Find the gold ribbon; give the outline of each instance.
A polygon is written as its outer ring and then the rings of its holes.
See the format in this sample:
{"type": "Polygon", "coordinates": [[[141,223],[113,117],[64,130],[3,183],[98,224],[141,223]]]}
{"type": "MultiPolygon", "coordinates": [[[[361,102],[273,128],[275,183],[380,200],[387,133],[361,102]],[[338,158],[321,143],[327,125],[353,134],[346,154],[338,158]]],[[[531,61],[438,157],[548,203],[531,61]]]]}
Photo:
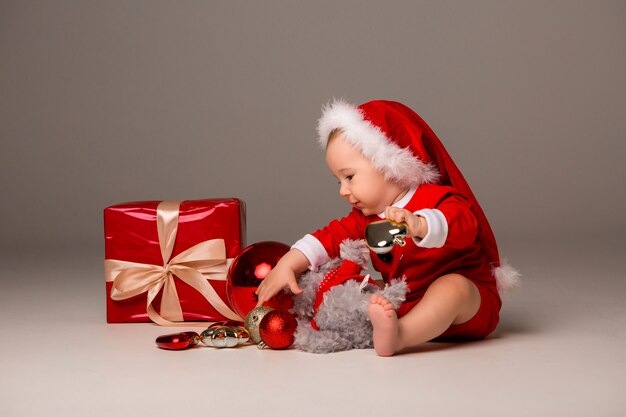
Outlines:
{"type": "MultiPolygon", "coordinates": [[[[182,310],[174,281],[174,275],[200,292],[211,305],[221,314],[231,320],[243,321],[241,317],[227,306],[206,278],[214,280],[226,280],[228,268],[232,262],[232,258],[227,260],[224,239],[206,240],[182,252],[170,260],[177,233],[180,202],[164,201],[157,206],[157,227],[163,265],[157,265],[107,259],[104,266],[106,281],[112,281],[111,298],[117,301],[133,297],[147,292],[147,312],[151,320],[163,326],[178,326],[183,320],[182,310]],[[162,289],[160,315],[153,306],[153,301],[162,289]]],[[[185,322],[184,325],[199,325],[206,326],[206,323],[195,323],[185,322]]]]}

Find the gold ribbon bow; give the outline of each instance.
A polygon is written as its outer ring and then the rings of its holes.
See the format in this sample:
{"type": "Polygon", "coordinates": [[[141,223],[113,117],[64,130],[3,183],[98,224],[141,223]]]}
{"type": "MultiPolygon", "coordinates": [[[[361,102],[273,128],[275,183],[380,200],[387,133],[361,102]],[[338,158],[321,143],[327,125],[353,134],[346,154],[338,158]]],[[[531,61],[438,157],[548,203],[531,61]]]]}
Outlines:
{"type": "MultiPolygon", "coordinates": [[[[241,317],[227,306],[207,280],[207,275],[213,280],[226,280],[228,270],[233,258],[226,259],[224,239],[206,240],[182,252],[170,260],[177,233],[180,202],[164,201],[157,206],[157,225],[163,265],[157,265],[107,259],[104,266],[106,281],[112,281],[111,298],[116,301],[130,298],[143,293],[147,293],[147,312],[151,320],[163,326],[175,326],[184,319],[177,291],[174,282],[174,275],[200,292],[219,313],[231,320],[243,321],[241,317]],[[156,296],[162,290],[160,314],[156,312],[152,304],[156,296]]],[[[197,323],[205,327],[207,323],[197,323]]],[[[195,324],[186,321],[185,325],[195,324]]]]}

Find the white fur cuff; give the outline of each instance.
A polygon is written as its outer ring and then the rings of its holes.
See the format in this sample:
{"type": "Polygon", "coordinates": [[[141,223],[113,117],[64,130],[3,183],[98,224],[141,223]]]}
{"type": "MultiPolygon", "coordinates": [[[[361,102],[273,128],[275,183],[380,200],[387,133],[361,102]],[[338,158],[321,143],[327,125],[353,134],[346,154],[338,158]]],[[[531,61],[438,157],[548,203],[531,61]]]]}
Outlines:
{"type": "Polygon", "coordinates": [[[302,252],[309,261],[310,264],[309,269],[313,271],[318,271],[319,266],[329,261],[330,259],[323,245],[312,234],[307,234],[291,246],[292,249],[296,249],[302,252]]]}
{"type": "Polygon", "coordinates": [[[424,209],[414,212],[415,215],[423,217],[426,221],[428,225],[428,233],[423,239],[413,238],[414,243],[419,247],[428,248],[440,248],[445,244],[448,232],[448,226],[446,218],[440,210],[436,209],[424,209]]]}

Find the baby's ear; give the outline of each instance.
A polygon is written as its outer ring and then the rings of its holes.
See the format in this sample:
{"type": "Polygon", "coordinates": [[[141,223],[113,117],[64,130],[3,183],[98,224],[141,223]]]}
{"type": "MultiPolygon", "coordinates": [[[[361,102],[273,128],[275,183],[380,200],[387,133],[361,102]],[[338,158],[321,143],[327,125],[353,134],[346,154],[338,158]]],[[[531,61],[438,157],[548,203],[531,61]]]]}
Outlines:
{"type": "Polygon", "coordinates": [[[349,260],[356,263],[362,267],[362,269],[366,267],[369,261],[369,250],[364,240],[360,239],[356,240],[346,239],[340,245],[340,256],[342,259],[349,260]]]}

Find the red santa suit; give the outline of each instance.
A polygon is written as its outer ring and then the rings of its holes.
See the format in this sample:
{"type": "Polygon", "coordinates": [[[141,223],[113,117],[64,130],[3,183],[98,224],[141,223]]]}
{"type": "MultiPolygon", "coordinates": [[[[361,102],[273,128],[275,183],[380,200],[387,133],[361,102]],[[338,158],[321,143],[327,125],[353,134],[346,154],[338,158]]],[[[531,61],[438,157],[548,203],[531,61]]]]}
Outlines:
{"type": "MultiPolygon", "coordinates": [[[[422,119],[409,108],[399,103],[377,100],[356,107],[344,101],[336,101],[326,107],[318,124],[319,142],[325,148],[331,131],[341,129],[346,140],[362,152],[387,179],[407,187],[410,191],[393,206],[404,208],[424,218],[428,224],[428,234],[421,240],[407,238],[405,246],[393,248],[391,261],[383,261],[373,254],[372,263],[386,281],[396,278],[404,278],[408,285],[407,299],[397,312],[400,318],[419,302],[429,286],[439,277],[452,273],[463,275],[475,284],[481,295],[481,306],[478,313],[469,322],[449,328],[442,337],[482,338],[494,330],[498,322],[501,303],[498,291],[515,285],[519,275],[511,267],[501,265],[495,239],[485,215],[462,175],[435,134],[422,119]]],[[[381,218],[384,214],[365,216],[359,209],[353,209],[348,215],[305,237],[293,245],[307,257],[313,269],[339,255],[339,244],[346,239],[364,239],[366,225],[381,218]]]]}
{"type": "MultiPolygon", "coordinates": [[[[402,278],[407,282],[408,290],[405,303],[398,309],[398,317],[403,316],[420,301],[428,287],[439,277],[453,272],[462,275],[474,282],[481,294],[481,311],[471,322],[463,326],[452,326],[442,337],[455,337],[478,338],[486,336],[494,330],[498,322],[501,302],[492,268],[478,238],[478,224],[471,210],[471,203],[451,187],[427,184],[413,188],[393,206],[403,208],[425,218],[429,226],[429,233],[421,240],[407,238],[405,247],[395,246],[390,260],[383,261],[371,251],[373,267],[380,272],[385,283],[395,278],[402,278]]],[[[346,217],[333,221],[325,227],[298,241],[293,247],[303,252],[314,268],[339,255],[339,244],[346,239],[364,239],[366,225],[382,218],[383,214],[367,216],[354,208],[346,217]]]]}

